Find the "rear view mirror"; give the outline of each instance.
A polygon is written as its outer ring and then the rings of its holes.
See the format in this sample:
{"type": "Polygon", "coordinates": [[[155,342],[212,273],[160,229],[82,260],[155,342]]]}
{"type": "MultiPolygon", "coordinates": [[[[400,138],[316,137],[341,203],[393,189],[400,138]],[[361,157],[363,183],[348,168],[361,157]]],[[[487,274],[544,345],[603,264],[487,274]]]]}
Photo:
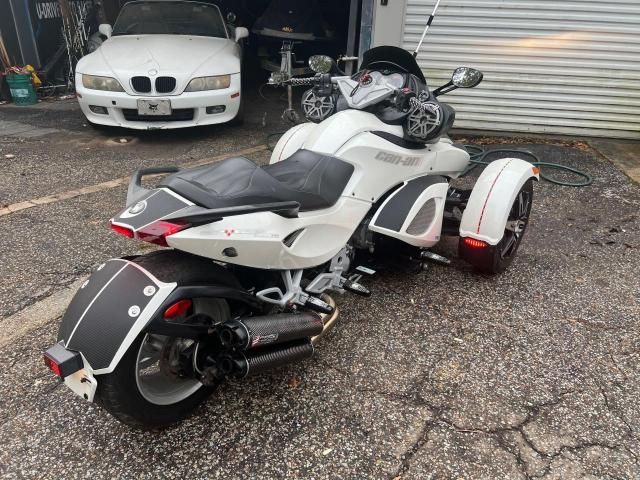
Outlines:
{"type": "Polygon", "coordinates": [[[314,55],[309,58],[309,66],[311,70],[317,73],[325,74],[330,72],[333,68],[334,64],[334,60],[330,57],[325,55],[314,55]]]}
{"type": "Polygon", "coordinates": [[[235,41],[237,42],[240,40],[249,36],[249,32],[247,28],[243,27],[236,27],[235,30],[235,41]]]}
{"type": "Polygon", "coordinates": [[[100,34],[104,35],[105,37],[110,38],[112,35],[112,28],[110,24],[100,24],[98,28],[100,34]]]}
{"type": "Polygon", "coordinates": [[[480,84],[483,79],[483,74],[479,71],[472,68],[466,67],[458,67],[454,72],[452,78],[452,82],[456,87],[463,88],[472,88],[480,84]]]}

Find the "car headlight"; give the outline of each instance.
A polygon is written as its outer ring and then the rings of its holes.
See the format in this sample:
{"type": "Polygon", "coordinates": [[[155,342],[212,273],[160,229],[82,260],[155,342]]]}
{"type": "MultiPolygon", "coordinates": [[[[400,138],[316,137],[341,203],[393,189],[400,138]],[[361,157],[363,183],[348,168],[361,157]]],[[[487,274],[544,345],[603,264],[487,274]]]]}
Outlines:
{"type": "Polygon", "coordinates": [[[82,83],[84,87],[88,89],[119,92],[124,92],[124,90],[120,84],[115,78],[109,77],[98,76],[88,75],[82,74],[82,83]]]}
{"type": "Polygon", "coordinates": [[[190,92],[210,90],[224,89],[230,87],[231,75],[222,75],[218,76],[201,77],[195,78],[190,81],[185,90],[186,92],[190,92]]]}

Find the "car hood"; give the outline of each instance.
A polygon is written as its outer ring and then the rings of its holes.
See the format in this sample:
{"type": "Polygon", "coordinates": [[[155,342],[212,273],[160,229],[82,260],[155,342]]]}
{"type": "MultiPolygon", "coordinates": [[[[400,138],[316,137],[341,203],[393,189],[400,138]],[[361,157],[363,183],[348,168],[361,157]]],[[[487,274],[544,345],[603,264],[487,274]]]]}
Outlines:
{"type": "Polygon", "coordinates": [[[131,76],[166,75],[175,76],[179,86],[192,78],[200,76],[240,73],[240,62],[239,47],[231,40],[219,38],[172,35],[138,35],[136,36],[116,36],[105,41],[97,51],[82,58],[77,67],[78,72],[87,74],[115,76],[126,90],[131,76]]]}

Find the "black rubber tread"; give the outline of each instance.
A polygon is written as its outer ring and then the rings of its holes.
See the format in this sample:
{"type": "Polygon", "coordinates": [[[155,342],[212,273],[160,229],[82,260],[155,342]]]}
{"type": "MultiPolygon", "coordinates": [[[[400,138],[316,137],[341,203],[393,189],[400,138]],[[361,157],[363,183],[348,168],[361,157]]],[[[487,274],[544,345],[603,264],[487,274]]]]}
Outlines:
{"type": "MultiPolygon", "coordinates": [[[[477,271],[487,274],[496,274],[504,272],[510,265],[513,261],[515,257],[526,232],[525,228],[512,254],[506,258],[502,258],[500,254],[504,237],[497,245],[488,247],[481,250],[475,250],[467,247],[463,242],[461,237],[459,241],[459,256],[473,266],[477,271]]],[[[529,179],[522,187],[518,194],[524,190],[528,191],[530,195],[530,200],[527,215],[529,218],[533,202],[533,179],[529,179]]]]}
{"type": "Polygon", "coordinates": [[[136,339],[112,373],[98,376],[98,389],[96,393],[96,402],[123,423],[133,428],[144,430],[151,430],[165,428],[186,418],[192,414],[199,404],[203,402],[213,391],[215,387],[202,387],[189,397],[179,403],[171,405],[156,405],[149,402],[140,394],[135,377],[135,371],[138,352],[142,342],[146,334],[143,333],[136,339]]]}

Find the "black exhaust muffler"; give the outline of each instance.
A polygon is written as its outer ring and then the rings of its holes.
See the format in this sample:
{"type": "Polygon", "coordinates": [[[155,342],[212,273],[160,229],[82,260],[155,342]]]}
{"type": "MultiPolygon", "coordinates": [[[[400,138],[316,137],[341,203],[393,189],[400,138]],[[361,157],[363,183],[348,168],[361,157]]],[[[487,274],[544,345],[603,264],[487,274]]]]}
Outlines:
{"type": "Polygon", "coordinates": [[[217,371],[223,376],[233,376],[239,378],[260,374],[272,369],[309,358],[314,354],[314,348],[310,340],[306,339],[297,341],[282,345],[276,345],[246,352],[239,352],[221,355],[217,360],[217,371]]]}
{"type": "Polygon", "coordinates": [[[285,313],[228,321],[219,326],[217,331],[218,337],[223,348],[244,350],[290,342],[294,340],[306,339],[320,334],[323,330],[323,321],[318,314],[311,312],[285,313]]]}

